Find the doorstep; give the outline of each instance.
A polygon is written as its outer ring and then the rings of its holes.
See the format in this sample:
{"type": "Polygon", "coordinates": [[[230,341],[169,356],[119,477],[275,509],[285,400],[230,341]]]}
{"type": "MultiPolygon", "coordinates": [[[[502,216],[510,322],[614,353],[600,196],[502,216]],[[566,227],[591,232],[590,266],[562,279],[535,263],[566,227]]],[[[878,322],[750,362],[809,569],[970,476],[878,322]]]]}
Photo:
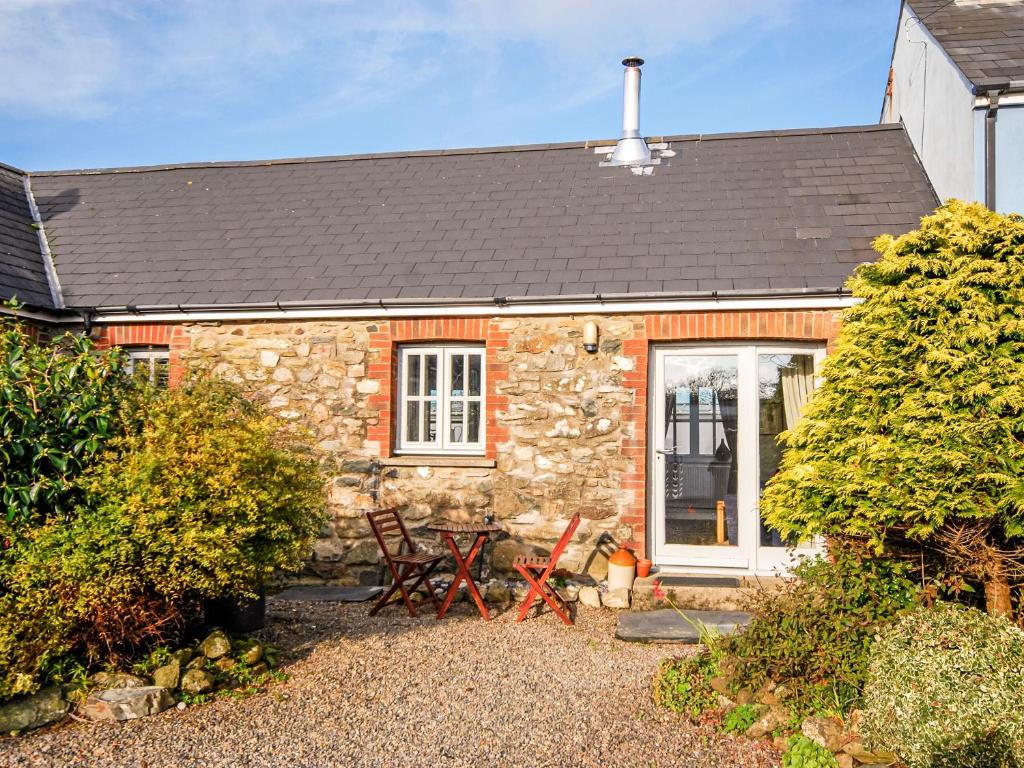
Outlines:
{"type": "Polygon", "coordinates": [[[666,602],[655,597],[654,586],[656,582],[676,607],[685,610],[716,611],[741,611],[747,606],[748,596],[756,589],[774,589],[785,583],[785,579],[774,577],[741,576],[729,577],[659,572],[647,577],[634,579],[631,607],[633,611],[650,611],[666,607],[666,602]]]}
{"type": "Polygon", "coordinates": [[[620,613],[615,636],[619,639],[632,642],[695,644],[700,641],[700,628],[702,624],[722,635],[729,635],[749,623],[750,613],[738,611],[715,611],[689,610],[682,613],[671,608],[640,612],[626,611],[620,613]]]}

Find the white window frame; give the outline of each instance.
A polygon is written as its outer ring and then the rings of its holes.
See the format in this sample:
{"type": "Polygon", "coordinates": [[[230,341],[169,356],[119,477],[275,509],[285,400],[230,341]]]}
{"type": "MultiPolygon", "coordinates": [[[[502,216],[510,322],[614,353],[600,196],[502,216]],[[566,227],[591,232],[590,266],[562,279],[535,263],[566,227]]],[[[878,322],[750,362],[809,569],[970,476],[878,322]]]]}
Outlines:
{"type": "MultiPolygon", "coordinates": [[[[481,345],[455,344],[435,345],[402,345],[398,350],[396,393],[394,404],[395,420],[395,454],[456,455],[480,456],[485,454],[487,413],[486,406],[486,348],[481,345]],[[409,395],[406,391],[410,356],[436,355],[438,360],[437,375],[438,384],[436,397],[427,395],[409,395]],[[436,399],[438,411],[435,441],[410,441],[406,439],[407,405],[411,400],[421,402],[420,411],[422,415],[423,404],[436,399]],[[475,353],[480,356],[480,395],[475,395],[452,395],[450,381],[453,357],[475,353]],[[464,413],[468,414],[469,404],[477,401],[480,405],[480,422],[477,442],[452,442],[451,437],[451,407],[453,402],[463,402],[464,413]]],[[[421,389],[424,376],[421,372],[421,389]]]]}
{"type": "Polygon", "coordinates": [[[122,347],[127,357],[127,370],[129,374],[134,374],[137,368],[144,367],[148,369],[148,379],[150,384],[158,385],[156,378],[158,361],[164,361],[169,378],[170,361],[169,348],[150,346],[146,347],[122,347]]]}

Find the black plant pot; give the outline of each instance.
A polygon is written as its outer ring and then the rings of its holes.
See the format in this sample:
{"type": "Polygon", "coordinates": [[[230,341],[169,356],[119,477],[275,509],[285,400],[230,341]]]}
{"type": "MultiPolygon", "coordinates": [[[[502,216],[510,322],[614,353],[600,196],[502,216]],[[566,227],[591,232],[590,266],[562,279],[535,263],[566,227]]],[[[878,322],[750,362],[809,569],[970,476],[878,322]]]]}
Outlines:
{"type": "Polygon", "coordinates": [[[266,616],[266,603],[264,587],[254,590],[258,593],[256,598],[250,598],[231,596],[206,601],[205,608],[205,622],[208,627],[219,627],[230,633],[250,633],[261,629],[265,626],[266,616]]]}

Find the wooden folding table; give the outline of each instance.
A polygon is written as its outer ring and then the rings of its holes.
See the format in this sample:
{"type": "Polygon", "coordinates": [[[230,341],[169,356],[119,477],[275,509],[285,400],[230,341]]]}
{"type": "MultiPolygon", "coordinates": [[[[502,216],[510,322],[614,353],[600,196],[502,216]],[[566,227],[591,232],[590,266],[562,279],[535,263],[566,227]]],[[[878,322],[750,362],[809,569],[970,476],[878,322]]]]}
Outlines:
{"type": "Polygon", "coordinates": [[[436,531],[447,544],[454,558],[457,571],[437,615],[438,620],[444,616],[457,595],[460,583],[465,580],[468,592],[472,597],[482,617],[487,621],[491,617],[470,572],[470,568],[480,552],[483,545],[491,534],[503,530],[500,525],[492,523],[440,523],[428,526],[430,530],[436,531]],[[460,551],[455,536],[471,534],[475,539],[464,557],[460,551]]]}

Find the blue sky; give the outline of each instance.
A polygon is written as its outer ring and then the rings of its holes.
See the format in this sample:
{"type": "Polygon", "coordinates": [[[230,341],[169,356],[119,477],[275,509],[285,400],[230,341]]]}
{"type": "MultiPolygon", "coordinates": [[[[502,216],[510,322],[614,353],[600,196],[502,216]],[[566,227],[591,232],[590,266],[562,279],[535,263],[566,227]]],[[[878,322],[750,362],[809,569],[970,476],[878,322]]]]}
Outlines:
{"type": "Polygon", "coordinates": [[[621,57],[634,53],[645,57],[640,129],[647,135],[733,131],[871,123],[878,120],[899,4],[898,0],[688,0],[639,2],[591,0],[157,0],[0,0],[0,161],[30,170],[339,154],[374,151],[530,143],[618,136],[621,116],[621,57]]]}

